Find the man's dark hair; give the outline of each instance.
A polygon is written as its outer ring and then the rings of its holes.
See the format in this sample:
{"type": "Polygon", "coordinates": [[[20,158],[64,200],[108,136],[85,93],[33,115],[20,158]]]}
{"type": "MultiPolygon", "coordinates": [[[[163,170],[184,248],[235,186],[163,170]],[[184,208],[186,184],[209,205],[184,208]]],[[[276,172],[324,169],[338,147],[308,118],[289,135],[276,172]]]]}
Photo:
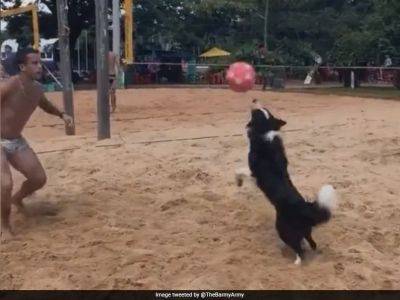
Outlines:
{"type": "Polygon", "coordinates": [[[21,65],[26,63],[26,59],[27,55],[34,53],[37,54],[39,53],[39,51],[35,49],[31,48],[22,48],[24,49],[19,49],[16,54],[16,57],[15,62],[17,66],[21,65]]]}

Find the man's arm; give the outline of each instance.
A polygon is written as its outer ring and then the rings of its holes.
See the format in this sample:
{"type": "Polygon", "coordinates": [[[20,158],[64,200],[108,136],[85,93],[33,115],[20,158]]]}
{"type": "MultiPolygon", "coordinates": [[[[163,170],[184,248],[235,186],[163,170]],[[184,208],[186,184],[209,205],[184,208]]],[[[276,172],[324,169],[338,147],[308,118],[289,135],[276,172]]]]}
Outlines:
{"type": "Polygon", "coordinates": [[[67,126],[73,127],[74,126],[74,122],[73,118],[65,113],[66,112],[61,111],[45,97],[44,93],[41,98],[39,103],[39,107],[46,112],[53,115],[59,116],[65,122],[67,126]]]}
{"type": "Polygon", "coordinates": [[[39,103],[39,107],[44,111],[50,114],[63,118],[63,116],[64,112],[59,110],[59,109],[46,98],[44,94],[43,94],[41,98],[39,103]]]}
{"type": "Polygon", "coordinates": [[[0,96],[1,102],[4,102],[7,97],[11,94],[13,90],[16,90],[16,85],[17,81],[16,78],[12,77],[0,83],[0,96]]]}

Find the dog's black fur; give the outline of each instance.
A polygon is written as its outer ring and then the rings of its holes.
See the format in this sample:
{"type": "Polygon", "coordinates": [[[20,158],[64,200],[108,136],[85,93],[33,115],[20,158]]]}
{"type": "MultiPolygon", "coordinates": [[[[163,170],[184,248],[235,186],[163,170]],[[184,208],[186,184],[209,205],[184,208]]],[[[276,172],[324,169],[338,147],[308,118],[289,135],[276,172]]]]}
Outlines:
{"type": "MultiPolygon", "coordinates": [[[[279,129],[286,124],[286,122],[273,116],[268,110],[260,107],[252,110],[251,115],[251,119],[247,125],[247,133],[250,147],[248,157],[249,168],[252,176],[256,179],[257,186],[260,188],[276,209],[276,228],[281,239],[297,253],[301,259],[304,255],[304,251],[301,245],[303,238],[307,240],[313,250],[315,250],[317,246],[311,235],[312,227],[328,221],[331,216],[330,208],[322,204],[318,200],[314,202],[306,202],[302,196],[293,184],[288,173],[288,161],[285,152],[282,140],[278,133],[279,129]]],[[[253,101],[257,104],[257,99],[253,101]]]]}

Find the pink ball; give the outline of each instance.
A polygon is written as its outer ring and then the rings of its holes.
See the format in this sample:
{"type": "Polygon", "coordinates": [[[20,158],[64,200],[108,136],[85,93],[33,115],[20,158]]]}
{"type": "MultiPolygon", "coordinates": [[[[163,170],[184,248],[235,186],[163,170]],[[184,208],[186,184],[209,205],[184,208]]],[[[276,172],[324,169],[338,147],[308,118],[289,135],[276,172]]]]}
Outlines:
{"type": "Polygon", "coordinates": [[[254,87],[256,75],[254,68],[250,64],[243,62],[237,62],[230,65],[230,66],[226,74],[226,78],[228,82],[230,87],[233,91],[240,92],[245,92],[252,89],[254,87]]]}

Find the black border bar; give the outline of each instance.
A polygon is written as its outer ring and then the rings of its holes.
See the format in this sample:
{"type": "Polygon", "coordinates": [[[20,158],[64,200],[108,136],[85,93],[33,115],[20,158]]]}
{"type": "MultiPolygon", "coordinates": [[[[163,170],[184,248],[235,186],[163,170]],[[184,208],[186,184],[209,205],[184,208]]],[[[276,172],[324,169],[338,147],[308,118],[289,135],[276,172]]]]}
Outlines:
{"type": "Polygon", "coordinates": [[[269,291],[237,290],[173,290],[129,291],[125,290],[99,291],[9,291],[4,290],[0,292],[0,300],[132,300],[139,299],[170,300],[168,299],[181,300],[185,299],[214,300],[226,299],[230,300],[253,299],[292,300],[400,300],[400,290],[385,291],[383,290],[337,291],[279,291],[273,290],[269,291]]]}

